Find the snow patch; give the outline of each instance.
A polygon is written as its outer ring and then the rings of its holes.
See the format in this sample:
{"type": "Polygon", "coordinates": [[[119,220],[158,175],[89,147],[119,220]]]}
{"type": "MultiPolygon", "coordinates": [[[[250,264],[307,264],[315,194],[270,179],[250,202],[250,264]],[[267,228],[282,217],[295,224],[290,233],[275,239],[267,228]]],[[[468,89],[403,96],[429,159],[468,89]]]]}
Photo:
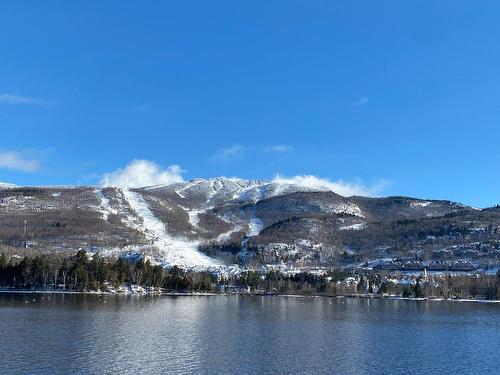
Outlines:
{"type": "Polygon", "coordinates": [[[432,203],[433,202],[425,201],[414,201],[410,203],[411,208],[412,207],[427,207],[431,205],[432,203]]]}
{"type": "Polygon", "coordinates": [[[349,225],[347,226],[343,226],[339,227],[339,230],[361,230],[367,227],[365,223],[358,223],[356,224],[349,225]]]}

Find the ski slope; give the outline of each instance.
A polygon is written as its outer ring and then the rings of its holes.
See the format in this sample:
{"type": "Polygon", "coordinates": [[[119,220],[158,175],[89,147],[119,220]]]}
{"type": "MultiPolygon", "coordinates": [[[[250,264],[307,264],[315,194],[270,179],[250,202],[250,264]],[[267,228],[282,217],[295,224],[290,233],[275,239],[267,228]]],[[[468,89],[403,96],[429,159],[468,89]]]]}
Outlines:
{"type": "Polygon", "coordinates": [[[139,230],[146,234],[147,237],[152,240],[154,245],[159,248],[162,260],[165,266],[171,266],[176,265],[186,267],[203,267],[208,268],[221,266],[221,263],[212,258],[200,253],[197,249],[198,242],[189,241],[179,238],[175,238],[168,234],[164,224],[158,219],[150,209],[147,203],[141,195],[128,189],[124,189],[123,193],[126,200],[130,206],[142,220],[139,230]]]}
{"type": "Polygon", "coordinates": [[[103,193],[102,189],[96,189],[94,190],[100,202],[100,206],[96,209],[102,214],[103,220],[108,220],[109,215],[112,214],[117,215],[118,211],[117,210],[112,208],[110,202],[110,201],[103,193]]]}

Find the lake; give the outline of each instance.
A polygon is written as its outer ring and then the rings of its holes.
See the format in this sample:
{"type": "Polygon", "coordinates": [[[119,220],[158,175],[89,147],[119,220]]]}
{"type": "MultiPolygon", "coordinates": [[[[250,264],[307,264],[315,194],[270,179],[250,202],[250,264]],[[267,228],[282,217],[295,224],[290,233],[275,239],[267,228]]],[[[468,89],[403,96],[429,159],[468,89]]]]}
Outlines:
{"type": "Polygon", "coordinates": [[[420,374],[451,372],[457,374],[497,374],[500,367],[500,304],[457,302],[281,297],[261,296],[185,296],[169,297],[69,295],[0,294],[0,374],[148,374],[152,373],[195,374],[420,374]]]}

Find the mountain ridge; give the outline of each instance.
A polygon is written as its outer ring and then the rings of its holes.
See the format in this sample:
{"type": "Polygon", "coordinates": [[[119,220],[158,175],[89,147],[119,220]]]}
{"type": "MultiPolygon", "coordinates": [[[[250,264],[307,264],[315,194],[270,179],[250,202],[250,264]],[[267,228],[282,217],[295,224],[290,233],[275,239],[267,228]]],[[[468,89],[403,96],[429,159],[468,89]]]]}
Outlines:
{"type": "Polygon", "coordinates": [[[75,251],[82,248],[112,256],[133,252],[148,255],[164,266],[205,267],[235,264],[246,266],[273,263],[285,263],[291,266],[323,266],[346,265],[384,255],[414,257],[420,251],[432,257],[433,250],[477,242],[492,243],[493,259],[498,249],[500,214],[495,208],[479,210],[451,201],[422,199],[400,196],[374,198],[356,196],[344,197],[326,189],[319,191],[303,186],[264,180],[248,180],[233,178],[198,179],[174,184],[127,189],[79,186],[65,187],[0,187],[0,244],[16,248],[23,246],[46,251],[75,251]],[[24,231],[24,220],[28,222],[26,235],[24,231]]]}

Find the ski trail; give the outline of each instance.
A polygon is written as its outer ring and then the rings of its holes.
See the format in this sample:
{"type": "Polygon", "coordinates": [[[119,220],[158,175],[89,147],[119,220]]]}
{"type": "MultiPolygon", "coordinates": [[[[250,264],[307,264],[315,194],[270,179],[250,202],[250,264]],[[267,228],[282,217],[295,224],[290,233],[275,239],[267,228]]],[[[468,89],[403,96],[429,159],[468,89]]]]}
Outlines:
{"type": "Polygon", "coordinates": [[[174,238],[167,233],[165,226],[154,214],[150,209],[147,203],[141,195],[124,188],[123,193],[125,198],[131,207],[143,221],[140,229],[152,240],[154,245],[158,247],[160,251],[162,259],[166,266],[178,265],[188,267],[203,267],[207,268],[221,266],[219,262],[199,252],[197,249],[198,242],[193,242],[178,238],[174,238]]]}
{"type": "Polygon", "coordinates": [[[262,220],[256,217],[252,217],[249,222],[248,225],[249,229],[247,233],[247,236],[255,236],[259,235],[263,228],[263,224],[262,220]]]}
{"type": "Polygon", "coordinates": [[[187,190],[196,185],[201,183],[203,181],[199,181],[199,180],[187,184],[179,190],[175,190],[175,191],[180,197],[184,199],[185,197],[184,193],[183,195],[182,193],[187,190]]]}
{"type": "Polygon", "coordinates": [[[230,239],[232,234],[238,232],[242,229],[241,225],[235,225],[233,228],[228,231],[221,234],[217,237],[217,241],[225,241],[230,239]]]}
{"type": "Polygon", "coordinates": [[[194,209],[190,209],[182,206],[178,206],[187,212],[188,216],[188,222],[191,224],[193,228],[198,229],[199,219],[198,215],[206,212],[206,210],[194,209]]]}
{"type": "Polygon", "coordinates": [[[102,215],[105,222],[108,218],[109,214],[114,214],[115,216],[118,212],[118,211],[112,208],[110,204],[110,200],[104,195],[102,189],[96,189],[94,190],[97,196],[100,201],[100,207],[99,205],[98,210],[102,215]]]}
{"type": "Polygon", "coordinates": [[[256,209],[254,206],[248,225],[248,231],[246,235],[249,237],[251,236],[255,236],[259,235],[262,230],[264,226],[263,221],[256,216],[256,209]]]}

